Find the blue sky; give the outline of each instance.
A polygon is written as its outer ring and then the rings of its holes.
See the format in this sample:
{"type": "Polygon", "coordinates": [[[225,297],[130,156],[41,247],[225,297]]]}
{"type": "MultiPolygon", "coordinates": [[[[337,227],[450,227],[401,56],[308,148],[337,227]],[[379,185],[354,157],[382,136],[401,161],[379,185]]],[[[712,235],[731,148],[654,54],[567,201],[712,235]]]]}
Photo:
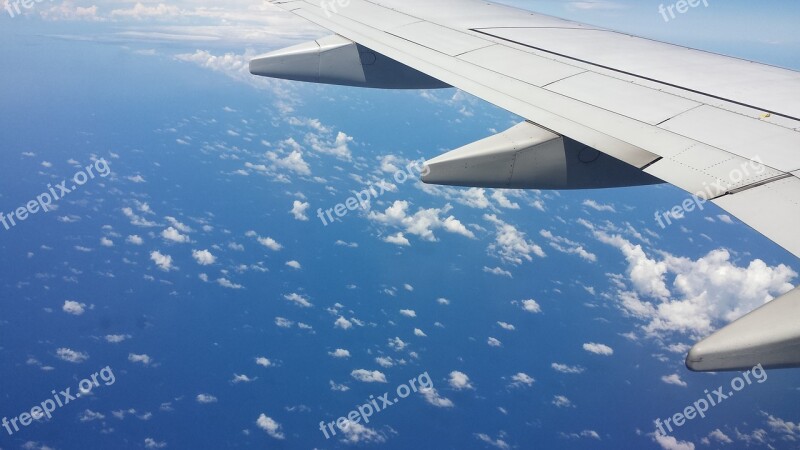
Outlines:
{"type": "MultiPolygon", "coordinates": [[[[0,416],[10,419],[108,366],[116,379],[11,435],[0,428],[0,449],[169,448],[664,448],[795,448],[800,435],[796,370],[775,371],[666,437],[654,435],[653,420],[670,416],[737,377],[737,373],[691,374],[683,366],[684,354],[693,341],[797,283],[797,259],[718,209],[710,208],[662,230],[652,214],[682,201],[686,193],[669,186],[574,192],[504,191],[429,187],[414,180],[397,182],[366,211],[356,211],[325,227],[315,211],[335,206],[372,181],[390,180],[407,161],[430,157],[512,126],[520,119],[457,91],[389,92],[256,80],[245,72],[249,56],[326,33],[267,7],[245,2],[112,3],[56,2],[38,3],[21,18],[0,17],[0,57],[8,63],[0,73],[1,212],[10,211],[101,159],[110,163],[111,176],[92,179],[61,200],[54,211],[33,215],[10,230],[0,229],[2,299],[0,305],[0,416]],[[426,372],[434,389],[418,392],[336,438],[326,439],[318,427],[426,372]]],[[[542,12],[788,67],[799,68],[796,3],[712,3],[665,24],[653,2],[517,2],[542,12]]]]}

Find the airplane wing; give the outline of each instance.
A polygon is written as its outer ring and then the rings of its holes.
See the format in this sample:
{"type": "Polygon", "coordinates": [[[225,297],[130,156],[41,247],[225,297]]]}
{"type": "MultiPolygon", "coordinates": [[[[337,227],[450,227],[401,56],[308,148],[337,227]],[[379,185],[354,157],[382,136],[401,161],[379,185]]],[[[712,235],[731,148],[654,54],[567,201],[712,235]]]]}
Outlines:
{"type": "MultiPolygon", "coordinates": [[[[455,87],[527,119],[511,129],[428,161],[424,183],[507,188],[575,189],[639,185],[666,181],[689,192],[696,204],[710,200],[796,256],[800,256],[800,235],[795,227],[800,217],[800,76],[798,72],[650,40],[479,0],[272,0],[274,4],[336,33],[332,36],[253,59],[249,68],[253,74],[287,79],[354,86],[405,89],[455,87]]],[[[699,371],[733,370],[754,367],[800,367],[800,287],[732,323],[694,346],[687,357],[687,367],[699,371]]],[[[656,219],[668,223],[692,205],[686,203],[656,219]]]]}

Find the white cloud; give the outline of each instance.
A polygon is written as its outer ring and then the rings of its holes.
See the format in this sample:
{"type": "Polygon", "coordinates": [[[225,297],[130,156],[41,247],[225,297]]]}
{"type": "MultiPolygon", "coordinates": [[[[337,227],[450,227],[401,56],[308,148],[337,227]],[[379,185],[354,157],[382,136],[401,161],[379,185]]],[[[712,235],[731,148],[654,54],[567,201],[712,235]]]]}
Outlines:
{"type": "Polygon", "coordinates": [[[442,408],[450,408],[454,407],[454,403],[450,399],[440,396],[438,392],[435,388],[432,387],[428,388],[420,388],[418,392],[423,396],[428,403],[434,406],[442,408]]]}
{"type": "Polygon", "coordinates": [[[294,324],[294,322],[285,318],[281,317],[276,317],[275,319],[275,323],[277,327],[284,328],[291,328],[294,324]]]}
{"type": "Polygon", "coordinates": [[[552,368],[558,372],[569,374],[579,374],[584,372],[586,370],[582,367],[578,366],[571,366],[564,364],[554,362],[551,365],[552,368]]]}
{"type": "Polygon", "coordinates": [[[331,390],[341,392],[345,392],[349,390],[350,388],[343,384],[339,384],[332,381],[334,380],[330,380],[329,382],[331,390]]]}
{"type": "MultiPolygon", "coordinates": [[[[89,422],[97,420],[101,420],[105,419],[105,415],[101,413],[93,411],[87,408],[79,417],[79,422],[89,422]]],[[[22,447],[27,449],[26,445],[22,447]]]]}
{"type": "Polygon", "coordinates": [[[271,367],[273,364],[268,358],[264,357],[256,357],[255,361],[257,365],[264,367],[271,367]]]}
{"type": "Polygon", "coordinates": [[[605,212],[616,212],[616,211],[613,205],[601,204],[593,200],[588,199],[583,202],[583,205],[598,211],[605,212]]]}
{"type": "Polygon", "coordinates": [[[449,375],[448,384],[454,389],[459,390],[470,389],[474,389],[469,379],[468,375],[462,372],[458,371],[452,371],[449,375]]]}
{"type": "Polygon", "coordinates": [[[112,247],[114,246],[114,242],[110,239],[106,237],[102,237],[100,241],[100,245],[106,247],[112,247]]]}
{"type": "Polygon", "coordinates": [[[293,207],[290,212],[296,220],[301,221],[308,221],[309,219],[306,212],[311,205],[307,202],[303,202],[296,200],[293,203],[293,207]]]}
{"type": "MultiPolygon", "coordinates": [[[[397,200],[383,212],[369,211],[368,218],[373,221],[388,226],[399,228],[405,233],[417,236],[421,239],[433,242],[437,240],[433,230],[442,229],[447,232],[457,234],[474,239],[474,234],[452,215],[443,219],[439,216],[447,213],[453,208],[449,204],[440,209],[419,209],[414,215],[409,215],[408,211],[410,206],[409,202],[402,200],[397,200]]],[[[402,233],[398,233],[393,243],[403,245],[407,242],[402,233]]]]}
{"type": "Polygon", "coordinates": [[[308,133],[305,139],[306,143],[314,150],[320,153],[331,155],[343,160],[349,161],[353,158],[349,146],[353,142],[353,138],[345,133],[340,131],[332,141],[330,135],[326,136],[321,134],[308,133]]]}
{"type": "Polygon", "coordinates": [[[408,309],[404,309],[399,311],[401,315],[411,318],[413,318],[417,317],[416,312],[413,310],[408,309]]]}
{"type": "Polygon", "coordinates": [[[210,251],[206,250],[193,250],[192,255],[196,262],[200,265],[205,266],[215,264],[216,258],[210,251]]]}
{"type": "Polygon", "coordinates": [[[145,448],[150,449],[159,449],[166,448],[168,444],[164,441],[160,442],[148,437],[144,440],[145,448]]]}
{"type": "Polygon", "coordinates": [[[329,355],[335,358],[349,358],[351,355],[349,351],[345,349],[338,348],[332,352],[328,352],[329,355]]]}
{"type": "Polygon", "coordinates": [[[597,258],[596,255],[586,250],[583,245],[563,237],[554,235],[553,233],[547,230],[541,230],[540,235],[549,240],[549,243],[551,247],[560,252],[568,254],[574,254],[589,262],[596,262],[597,258]]]}
{"type": "Polygon", "coordinates": [[[395,365],[394,360],[390,357],[376,357],[375,360],[377,364],[384,368],[389,368],[394,366],[395,365]]]}
{"type": "Polygon", "coordinates": [[[56,352],[57,357],[62,360],[67,362],[74,363],[81,363],[89,359],[89,355],[84,352],[75,351],[71,349],[67,348],[58,348],[56,352]]]}
{"type": "Polygon", "coordinates": [[[421,329],[417,328],[415,328],[414,331],[414,335],[418,337],[427,337],[427,336],[421,329]]]}
{"type": "Polygon", "coordinates": [[[386,437],[382,434],[359,423],[358,423],[347,420],[344,424],[342,432],[344,436],[342,440],[344,443],[352,445],[360,444],[381,443],[386,442],[386,437]]]}
{"type": "Polygon", "coordinates": [[[496,189],[498,190],[494,190],[491,196],[498,204],[500,207],[510,209],[520,209],[519,204],[513,202],[507,198],[508,192],[502,190],[496,189]]]}
{"type": "Polygon", "coordinates": [[[495,347],[499,347],[502,345],[501,341],[496,338],[492,337],[489,337],[487,341],[487,344],[490,346],[495,347]]]}
{"type": "Polygon", "coordinates": [[[307,308],[313,306],[308,300],[307,298],[299,294],[295,293],[284,295],[285,299],[292,302],[301,307],[307,308]]]}
{"type": "Polygon", "coordinates": [[[138,174],[134,176],[128,176],[125,178],[134,183],[145,183],[146,181],[142,175],[138,174]]]}
{"type": "Polygon", "coordinates": [[[234,378],[230,381],[234,384],[245,383],[249,383],[257,380],[258,378],[259,377],[255,377],[251,378],[245,374],[238,374],[234,373],[234,378]]]}
{"type": "Polygon", "coordinates": [[[225,288],[237,290],[245,288],[240,284],[237,284],[226,278],[222,277],[223,278],[218,278],[216,281],[220,286],[225,288]]]}
{"type": "Polygon", "coordinates": [[[662,435],[659,433],[653,433],[652,436],[654,441],[660,445],[662,449],[667,450],[694,450],[695,446],[692,442],[684,441],[678,441],[675,437],[662,435]]]}
{"type": "Polygon", "coordinates": [[[130,244],[139,246],[143,244],[143,240],[140,236],[136,235],[130,235],[126,238],[126,242],[130,244]]]}
{"type": "Polygon", "coordinates": [[[186,235],[180,233],[176,228],[172,227],[168,227],[168,228],[162,231],[161,235],[165,240],[172,241],[178,243],[186,243],[190,242],[190,238],[186,235]]]}
{"type": "Polygon", "coordinates": [[[717,442],[724,444],[732,444],[733,440],[723,432],[719,429],[716,429],[709,433],[708,438],[715,440],[717,442]]]}
{"type": "Polygon", "coordinates": [[[334,245],[341,246],[351,248],[358,248],[358,243],[354,242],[348,242],[341,240],[337,240],[334,245]]]}
{"type": "Polygon", "coordinates": [[[522,372],[519,372],[511,377],[512,381],[512,385],[517,387],[524,386],[532,386],[535,381],[535,379],[527,374],[522,372]]]}
{"type": "MultiPolygon", "coordinates": [[[[310,176],[312,172],[308,163],[304,160],[302,151],[297,147],[284,157],[275,152],[267,152],[266,156],[273,164],[272,170],[286,169],[299,175],[310,176]]],[[[290,140],[286,142],[290,145],[296,142],[290,140]]]]}
{"type": "Polygon", "coordinates": [[[388,344],[390,348],[394,349],[396,351],[401,351],[406,348],[408,344],[398,337],[394,337],[396,338],[390,339],[388,340],[388,344]]]}
{"type": "Polygon", "coordinates": [[[588,352],[600,355],[608,356],[613,355],[613,349],[605,344],[593,343],[583,343],[583,349],[588,352]]]}
{"type": "Polygon", "coordinates": [[[370,371],[363,369],[356,369],[351,372],[351,376],[355,379],[362,382],[369,383],[377,382],[380,383],[387,383],[386,376],[381,372],[376,370],[374,371],[370,371]]]}
{"type": "Polygon", "coordinates": [[[343,329],[344,330],[350,329],[353,326],[351,322],[342,316],[340,316],[334,323],[334,327],[343,329]]]}
{"type": "Polygon", "coordinates": [[[201,393],[196,396],[196,401],[199,403],[204,404],[215,403],[219,400],[214,396],[209,394],[201,393]]]}
{"type": "MultiPolygon", "coordinates": [[[[195,64],[207,69],[221,73],[235,80],[259,89],[271,91],[277,97],[276,106],[282,110],[291,110],[293,100],[289,98],[291,86],[281,80],[268,79],[263,77],[254,77],[249,72],[249,61],[258,55],[253,51],[249,50],[242,54],[228,53],[217,55],[213,54],[206,50],[196,50],[195,52],[175,55],[175,60],[195,64]]],[[[264,30],[254,30],[249,27],[238,27],[229,25],[216,31],[213,27],[203,27],[198,30],[206,34],[224,33],[226,35],[217,37],[211,36],[212,40],[223,39],[230,41],[233,33],[248,33],[252,36],[261,35],[259,41],[263,43],[268,37],[263,34],[264,30]]],[[[153,37],[162,40],[187,40],[187,36],[176,33],[156,33],[153,37]]],[[[194,32],[195,28],[190,27],[185,30],[190,33],[194,32]]],[[[196,39],[198,35],[188,36],[189,40],[196,39]]],[[[210,38],[204,36],[200,38],[205,41],[210,38]]],[[[180,32],[181,30],[174,27],[172,29],[180,32]]],[[[148,34],[143,34],[146,39],[148,34]]],[[[263,14],[262,11],[255,14],[263,14]]]]}
{"type": "Polygon", "coordinates": [[[565,408],[574,407],[574,406],[570,400],[566,397],[562,395],[555,395],[552,404],[560,408],[565,408]]]}
{"type": "Polygon", "coordinates": [[[484,266],[483,268],[483,272],[489,273],[495,275],[501,276],[505,276],[511,278],[513,278],[511,272],[510,272],[499,267],[491,268],[484,266]]]}
{"type": "Polygon", "coordinates": [[[718,219],[722,222],[728,224],[733,224],[734,222],[730,216],[725,214],[720,214],[722,215],[717,215],[718,219]]]}
{"type": "Polygon", "coordinates": [[[88,7],[76,6],[72,0],[66,0],[60,4],[41,10],[40,14],[43,19],[49,21],[88,21],[97,22],[105,20],[98,14],[98,7],[95,5],[88,7]]]}
{"type": "Polygon", "coordinates": [[[681,379],[679,374],[675,373],[670,375],[664,376],[661,377],[662,382],[683,387],[687,387],[687,383],[682,380],[681,379]]]}
{"type": "Polygon", "coordinates": [[[501,438],[493,439],[488,435],[484,433],[479,433],[475,435],[477,439],[491,446],[501,450],[507,450],[511,448],[509,444],[501,438]]]}
{"type": "Polygon", "coordinates": [[[269,417],[262,413],[258,418],[256,422],[257,426],[261,429],[265,431],[268,435],[274,438],[282,441],[285,437],[284,433],[281,431],[282,427],[273,419],[269,417]]]}
{"type": "Polygon", "coordinates": [[[135,363],[139,363],[144,365],[148,365],[150,364],[152,360],[150,356],[146,354],[139,354],[129,353],[128,358],[129,361],[135,363]]]}
{"type": "Polygon", "coordinates": [[[409,240],[404,236],[402,232],[398,232],[398,233],[384,237],[382,241],[389,243],[402,246],[410,246],[409,240]]]}
{"type": "Polygon", "coordinates": [[[527,299],[520,302],[521,303],[521,307],[526,311],[532,313],[539,313],[541,312],[541,308],[540,306],[535,300],[531,299],[527,299]]]}
{"type": "Polygon", "coordinates": [[[503,261],[510,264],[519,265],[526,261],[532,261],[533,256],[543,257],[547,256],[542,249],[532,241],[528,241],[524,232],[519,231],[513,226],[498,218],[495,214],[490,215],[486,214],[482,218],[495,225],[496,231],[495,240],[488,248],[490,254],[499,258],[503,261]]]}
{"type": "Polygon", "coordinates": [[[628,263],[627,278],[630,287],[620,280],[617,292],[617,299],[623,311],[645,322],[643,329],[649,335],[659,336],[669,332],[687,333],[694,337],[701,337],[713,332],[716,327],[734,320],[793,288],[792,281],[798,274],[786,265],[769,266],[757,258],[745,266],[740,266],[731,261],[731,254],[726,249],[717,249],[696,260],[675,256],[663,251],[656,252],[661,256],[651,259],[640,245],[635,245],[618,234],[611,235],[601,230],[595,230],[594,234],[600,241],[618,248],[625,256],[628,263]]]}
{"type": "Polygon", "coordinates": [[[270,249],[270,250],[277,251],[281,250],[284,247],[272,238],[270,237],[263,238],[259,237],[258,242],[262,245],[270,249]]]}
{"type": "Polygon", "coordinates": [[[131,338],[131,336],[129,335],[123,335],[119,334],[121,335],[108,335],[104,336],[104,339],[109,343],[120,343],[126,340],[131,338]]]}
{"type": "Polygon", "coordinates": [[[70,300],[66,300],[62,308],[64,312],[69,314],[78,316],[83,314],[85,311],[86,304],[70,300]]]}
{"type": "Polygon", "coordinates": [[[610,236],[600,231],[597,236],[600,241],[614,246],[620,249],[625,256],[629,264],[629,276],[637,291],[646,295],[661,299],[667,299],[670,294],[665,282],[664,276],[668,269],[666,262],[649,259],[640,245],[635,245],[624,239],[621,235],[610,236]]]}
{"type": "Polygon", "coordinates": [[[150,255],[150,259],[163,271],[167,272],[171,270],[175,269],[172,265],[172,258],[170,255],[166,255],[162,254],[158,251],[153,251],[150,255]]]}
{"type": "Polygon", "coordinates": [[[167,16],[177,16],[182,12],[178,7],[161,3],[154,5],[145,5],[138,1],[131,9],[115,9],[111,11],[110,16],[113,18],[119,18],[139,20],[150,18],[159,18],[167,16]]]}
{"type": "MultiPolygon", "coordinates": [[[[762,411],[761,415],[765,417],[768,425],[773,432],[780,434],[783,440],[788,441],[796,442],[800,440],[800,423],[790,422],[762,411]]],[[[723,436],[728,437],[723,434],[720,437],[719,433],[716,437],[718,441],[725,442],[723,436]]]]}
{"type": "Polygon", "coordinates": [[[285,265],[294,269],[296,269],[298,270],[302,268],[301,264],[297,261],[293,260],[285,263],[285,265]]]}
{"type": "Polygon", "coordinates": [[[148,228],[155,227],[159,225],[152,221],[150,221],[134,213],[132,208],[128,207],[123,207],[122,211],[125,216],[128,217],[132,224],[136,226],[148,228]]]}
{"type": "Polygon", "coordinates": [[[509,331],[513,331],[515,330],[515,326],[506,322],[498,321],[497,324],[502,328],[509,331]]]}
{"type": "Polygon", "coordinates": [[[482,209],[492,208],[491,203],[486,196],[486,190],[482,188],[477,188],[473,187],[459,193],[459,197],[455,200],[460,203],[473,208],[482,209]]]}
{"type": "Polygon", "coordinates": [[[590,439],[601,440],[600,434],[595,431],[586,429],[577,434],[576,432],[570,433],[561,433],[562,436],[566,438],[575,439],[587,438],[590,439]]]}

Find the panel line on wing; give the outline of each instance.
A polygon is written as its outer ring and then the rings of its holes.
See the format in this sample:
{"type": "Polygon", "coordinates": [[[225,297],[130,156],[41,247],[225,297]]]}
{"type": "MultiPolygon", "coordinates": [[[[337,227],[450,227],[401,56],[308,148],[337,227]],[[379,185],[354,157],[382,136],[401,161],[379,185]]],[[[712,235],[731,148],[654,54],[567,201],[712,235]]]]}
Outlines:
{"type": "Polygon", "coordinates": [[[676,84],[619,69],[561,53],[549,50],[521,42],[508,38],[499,36],[477,29],[471,29],[471,31],[518,45],[589,65],[611,71],[672,87],[726,102],[733,104],[750,108],[793,120],[800,121],[800,118],[768,109],[705,92],[676,84]]]}

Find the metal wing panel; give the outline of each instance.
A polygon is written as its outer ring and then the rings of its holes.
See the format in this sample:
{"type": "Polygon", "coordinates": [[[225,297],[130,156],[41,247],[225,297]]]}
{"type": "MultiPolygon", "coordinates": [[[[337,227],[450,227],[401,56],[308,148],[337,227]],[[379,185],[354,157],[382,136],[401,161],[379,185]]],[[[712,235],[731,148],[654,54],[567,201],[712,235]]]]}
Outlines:
{"type": "Polygon", "coordinates": [[[354,2],[341,2],[326,0],[312,0],[304,1],[300,0],[289,3],[290,8],[311,6],[324,15],[328,17],[341,16],[345,15],[352,19],[369,25],[377,29],[385,30],[389,30],[393,29],[417,22],[422,22],[419,18],[369,2],[364,1],[354,2]]]}
{"type": "Polygon", "coordinates": [[[426,21],[432,22],[452,28],[464,30],[476,27],[518,27],[551,28],[596,29],[596,27],[541,14],[535,14],[517,8],[479,0],[371,0],[372,3],[419,17],[424,17],[426,21]]]}
{"type": "Polygon", "coordinates": [[[789,176],[789,177],[714,200],[714,203],[726,210],[770,239],[780,244],[789,251],[796,255],[800,255],[800,242],[797,225],[800,218],[800,178],[789,176]]]}
{"type": "Polygon", "coordinates": [[[501,45],[492,46],[460,55],[459,59],[469,62],[475,65],[540,87],[585,72],[585,70],[574,66],[501,45]]]}
{"type": "Polygon", "coordinates": [[[800,76],[797,72],[706,52],[654,41],[606,30],[539,29],[524,28],[479,29],[486,34],[579,61],[698,92],[747,105],[762,111],[784,114],[796,118],[800,118],[800,76]]]}
{"type": "Polygon", "coordinates": [[[547,86],[548,90],[649,124],[657,125],[669,119],[699,106],[699,103],[680,97],[606,76],[591,72],[587,72],[582,74],[564,79],[547,86]]]}
{"type": "Polygon", "coordinates": [[[664,123],[659,127],[673,132],[722,149],[745,158],[760,160],[766,164],[786,172],[800,169],[800,133],[769,123],[709,106],[703,106],[680,115],[664,123]]]}
{"type": "Polygon", "coordinates": [[[700,195],[705,199],[712,199],[738,189],[781,176],[782,172],[703,144],[697,144],[679,153],[665,157],[646,168],[645,172],[669,182],[674,185],[681,188],[694,195],[700,195]]]}
{"type": "Polygon", "coordinates": [[[428,22],[418,22],[391,29],[390,33],[394,35],[431,49],[441,52],[450,56],[455,56],[495,44],[493,42],[464,33],[447,28],[428,22]]]}

